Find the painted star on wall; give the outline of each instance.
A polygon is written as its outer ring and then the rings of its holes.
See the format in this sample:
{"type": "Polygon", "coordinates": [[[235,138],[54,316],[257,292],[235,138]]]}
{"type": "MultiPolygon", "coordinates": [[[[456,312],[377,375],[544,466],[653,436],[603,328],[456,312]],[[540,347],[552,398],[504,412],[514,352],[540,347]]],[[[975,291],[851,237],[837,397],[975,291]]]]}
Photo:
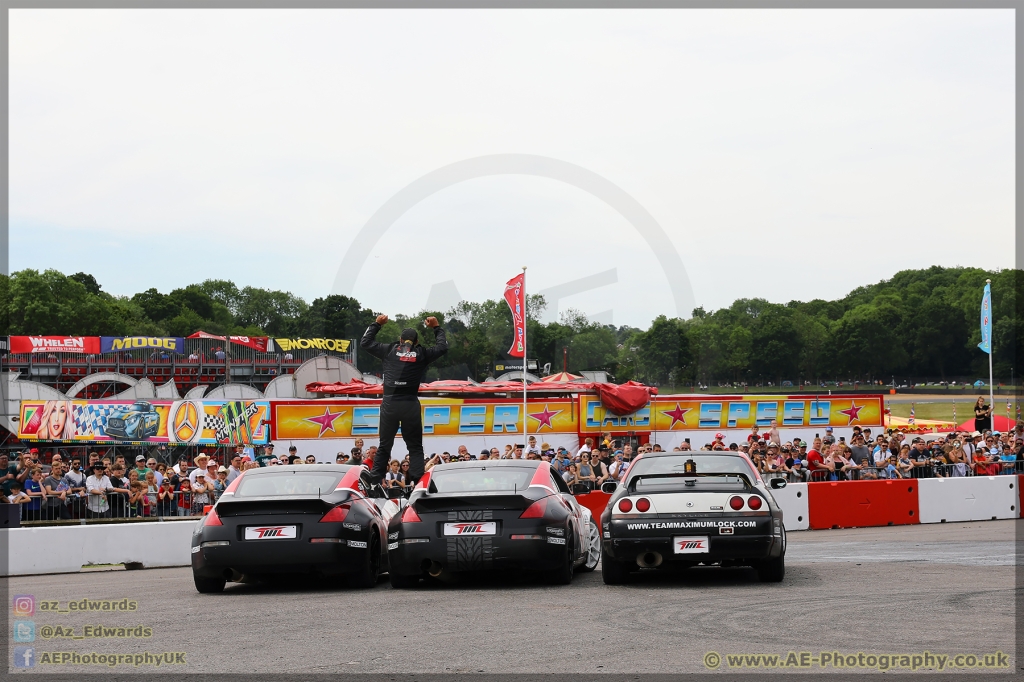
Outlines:
{"type": "Polygon", "coordinates": [[[848,425],[854,421],[859,420],[859,413],[865,406],[856,406],[855,401],[851,401],[851,406],[846,409],[837,411],[841,414],[848,416],[848,425]]]}
{"type": "Polygon", "coordinates": [[[678,402],[673,410],[665,411],[661,411],[662,414],[669,416],[672,420],[669,429],[671,430],[678,423],[683,423],[685,427],[684,417],[686,413],[692,410],[694,408],[681,408],[678,402]]]}
{"type": "Polygon", "coordinates": [[[323,415],[305,418],[303,420],[319,425],[320,429],[319,433],[317,437],[322,437],[326,431],[335,432],[334,424],[337,419],[344,414],[345,410],[342,410],[337,413],[331,413],[328,406],[323,415]]]}
{"type": "Polygon", "coordinates": [[[553,411],[549,410],[548,406],[546,403],[542,412],[534,413],[529,413],[529,416],[539,422],[538,428],[538,432],[545,426],[553,430],[553,426],[551,422],[552,418],[564,410],[557,410],[553,411]]]}

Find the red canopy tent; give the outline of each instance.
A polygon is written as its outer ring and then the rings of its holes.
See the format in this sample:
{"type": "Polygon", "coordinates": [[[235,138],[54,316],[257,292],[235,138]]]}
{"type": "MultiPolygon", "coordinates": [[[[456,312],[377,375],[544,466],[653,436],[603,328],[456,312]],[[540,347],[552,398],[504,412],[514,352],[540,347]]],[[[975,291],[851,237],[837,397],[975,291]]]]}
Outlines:
{"type": "Polygon", "coordinates": [[[564,371],[563,372],[545,377],[540,380],[543,383],[570,382],[583,378],[564,371]]]}
{"type": "MultiPolygon", "coordinates": [[[[1004,416],[996,415],[992,415],[992,426],[993,430],[1003,432],[1011,431],[1015,426],[1015,421],[1004,416]]],[[[957,426],[957,431],[963,431],[972,432],[976,430],[975,421],[972,417],[972,419],[965,421],[957,426]]]]}

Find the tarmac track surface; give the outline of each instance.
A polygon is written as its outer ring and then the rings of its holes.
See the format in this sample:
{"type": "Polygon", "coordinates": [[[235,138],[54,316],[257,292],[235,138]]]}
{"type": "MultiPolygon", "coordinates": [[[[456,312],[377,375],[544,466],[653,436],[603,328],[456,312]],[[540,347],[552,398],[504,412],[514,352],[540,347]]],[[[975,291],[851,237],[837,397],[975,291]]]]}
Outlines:
{"type": "MultiPolygon", "coordinates": [[[[571,586],[552,587],[523,576],[491,576],[450,584],[432,584],[409,590],[392,590],[385,576],[372,590],[355,590],[333,585],[292,585],[230,584],[222,595],[200,595],[193,588],[190,568],[92,572],[7,579],[8,595],[34,594],[37,600],[136,598],[139,607],[134,613],[35,615],[36,627],[61,624],[81,630],[86,624],[150,626],[154,632],[148,640],[36,640],[37,651],[118,652],[187,651],[187,667],[159,672],[265,673],[654,673],[707,672],[703,660],[706,653],[785,653],[794,651],[986,653],[1000,650],[1012,656],[1014,648],[1014,533],[1016,521],[985,522],[790,533],[784,583],[760,584],[751,569],[700,568],[677,573],[642,572],[627,586],[605,587],[600,572],[577,574],[571,586]]],[[[32,673],[109,672],[95,667],[35,667],[32,673]]],[[[131,669],[133,676],[151,670],[131,669]]]]}

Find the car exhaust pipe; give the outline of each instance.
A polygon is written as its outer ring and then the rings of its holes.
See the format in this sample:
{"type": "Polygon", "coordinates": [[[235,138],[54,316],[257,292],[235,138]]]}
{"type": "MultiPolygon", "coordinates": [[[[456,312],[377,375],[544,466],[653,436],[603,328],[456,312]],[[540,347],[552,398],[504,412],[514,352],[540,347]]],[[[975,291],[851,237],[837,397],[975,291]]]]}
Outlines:
{"type": "Polygon", "coordinates": [[[226,581],[231,582],[242,582],[244,577],[241,573],[234,569],[228,568],[223,571],[223,575],[226,581]]]}
{"type": "Polygon", "coordinates": [[[663,558],[661,554],[657,552],[647,552],[637,556],[636,563],[643,568],[651,568],[660,566],[663,562],[663,558]]]}
{"type": "Polygon", "coordinates": [[[435,561],[436,562],[432,562],[428,570],[429,575],[435,578],[439,577],[443,571],[443,567],[440,563],[435,561]]]}

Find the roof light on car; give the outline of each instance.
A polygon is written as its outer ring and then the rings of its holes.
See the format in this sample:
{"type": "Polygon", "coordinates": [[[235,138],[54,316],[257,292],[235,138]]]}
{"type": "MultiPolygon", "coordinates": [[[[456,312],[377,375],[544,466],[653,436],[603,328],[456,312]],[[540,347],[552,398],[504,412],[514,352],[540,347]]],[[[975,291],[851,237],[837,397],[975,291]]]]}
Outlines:
{"type": "Polygon", "coordinates": [[[729,499],[729,504],[732,509],[737,511],[743,508],[744,502],[742,498],[738,496],[734,496],[729,499]]]}
{"type": "Polygon", "coordinates": [[[633,510],[633,505],[632,501],[627,498],[621,500],[618,504],[618,508],[619,512],[623,513],[627,513],[633,510]]]}
{"type": "Polygon", "coordinates": [[[639,498],[636,503],[636,507],[637,511],[642,512],[646,512],[650,510],[651,506],[650,500],[646,498],[639,498]]]}
{"type": "Polygon", "coordinates": [[[762,504],[762,499],[758,496],[751,496],[747,501],[748,506],[753,510],[757,510],[761,508],[762,504]]]}
{"type": "Polygon", "coordinates": [[[334,507],[330,510],[320,519],[319,523],[339,523],[344,521],[350,509],[350,505],[346,504],[341,504],[334,507]]]}

